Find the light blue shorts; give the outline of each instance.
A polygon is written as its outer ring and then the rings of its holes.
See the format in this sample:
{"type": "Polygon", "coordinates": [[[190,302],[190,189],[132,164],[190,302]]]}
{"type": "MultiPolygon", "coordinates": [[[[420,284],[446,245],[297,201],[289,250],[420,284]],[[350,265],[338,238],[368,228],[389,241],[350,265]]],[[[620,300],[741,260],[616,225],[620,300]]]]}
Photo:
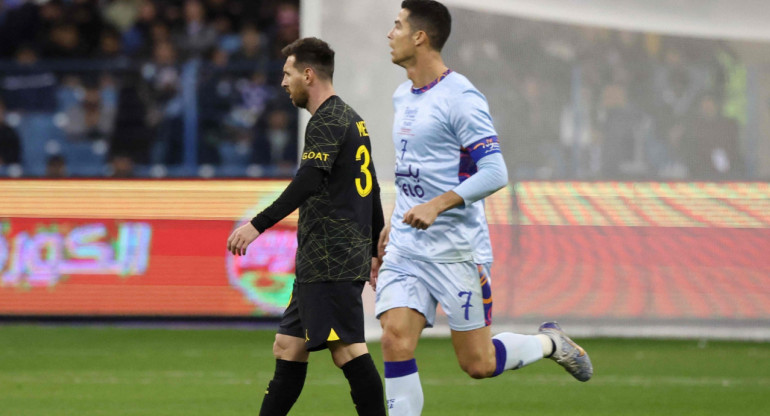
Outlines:
{"type": "Polygon", "coordinates": [[[450,329],[458,331],[467,331],[480,328],[491,324],[492,299],[490,273],[490,264],[477,265],[472,262],[446,263],[433,263],[407,258],[388,252],[384,258],[377,282],[375,312],[378,318],[387,310],[400,307],[406,307],[416,310],[426,318],[427,327],[432,327],[435,321],[437,304],[440,304],[448,318],[450,329]]]}

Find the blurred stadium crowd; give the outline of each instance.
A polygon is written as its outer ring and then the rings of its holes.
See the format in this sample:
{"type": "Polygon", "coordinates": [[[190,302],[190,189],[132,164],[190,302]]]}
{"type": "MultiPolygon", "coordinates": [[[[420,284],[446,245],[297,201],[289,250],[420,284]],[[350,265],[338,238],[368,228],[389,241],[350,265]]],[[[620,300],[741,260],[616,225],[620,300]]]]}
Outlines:
{"type": "Polygon", "coordinates": [[[33,0],[0,0],[0,176],[20,177],[92,177],[291,176],[296,163],[297,112],[279,86],[283,63],[280,48],[299,37],[298,0],[33,0]]]}
{"type": "Polygon", "coordinates": [[[727,180],[747,177],[745,156],[750,150],[741,142],[747,119],[746,68],[727,42],[717,40],[677,37],[513,18],[484,15],[485,27],[468,29],[462,33],[463,42],[449,61],[459,61],[474,71],[477,82],[482,90],[496,92],[490,103],[498,129],[511,133],[506,160],[516,179],[700,180],[727,180]],[[480,69],[476,62],[490,63],[480,69]]]}
{"type": "MultiPolygon", "coordinates": [[[[279,49],[299,36],[299,0],[0,0],[0,176],[89,176],[138,177],[291,176],[296,165],[298,113],[279,87],[283,60],[279,49]]],[[[742,137],[747,127],[746,68],[726,41],[674,37],[552,23],[485,15],[483,25],[458,26],[445,54],[448,64],[468,76],[488,96],[513,180],[540,179],[727,180],[753,177],[746,162],[751,150],[742,137]]]]}

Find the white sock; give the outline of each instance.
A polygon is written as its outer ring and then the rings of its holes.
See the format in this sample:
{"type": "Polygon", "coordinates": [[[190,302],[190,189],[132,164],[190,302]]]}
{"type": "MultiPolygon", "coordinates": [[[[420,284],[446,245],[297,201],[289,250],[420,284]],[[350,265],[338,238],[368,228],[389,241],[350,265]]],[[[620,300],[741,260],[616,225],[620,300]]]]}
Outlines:
{"type": "Polygon", "coordinates": [[[534,336],[540,340],[542,348],[543,353],[543,357],[550,357],[554,352],[555,347],[554,343],[551,338],[544,334],[538,334],[534,336]]]}
{"type": "Polygon", "coordinates": [[[389,415],[398,416],[420,416],[423,406],[424,398],[419,376],[414,359],[406,361],[398,362],[385,362],[385,388],[387,401],[386,405],[389,415]]]}
{"type": "MultiPolygon", "coordinates": [[[[505,332],[498,334],[493,337],[493,341],[498,341],[504,348],[505,361],[502,370],[518,369],[535,362],[543,358],[543,347],[539,338],[532,335],[525,335],[505,332]]],[[[503,353],[498,350],[497,355],[499,360],[503,353]]],[[[500,368],[498,363],[498,370],[500,368]]],[[[496,349],[500,348],[496,346],[496,349]]]]}

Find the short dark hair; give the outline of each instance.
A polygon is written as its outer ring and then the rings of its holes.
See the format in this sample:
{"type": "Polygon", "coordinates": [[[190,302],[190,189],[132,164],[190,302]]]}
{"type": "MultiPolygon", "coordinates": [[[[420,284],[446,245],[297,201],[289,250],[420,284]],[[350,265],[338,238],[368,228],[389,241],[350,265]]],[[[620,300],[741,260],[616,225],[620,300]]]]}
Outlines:
{"type": "Polygon", "coordinates": [[[445,5],[433,0],[404,0],[400,8],[409,10],[409,15],[407,19],[413,30],[421,30],[426,33],[430,41],[431,46],[437,51],[441,51],[449,36],[451,31],[451,16],[445,5]]]}
{"type": "Polygon", "coordinates": [[[295,68],[301,65],[305,65],[309,66],[324,79],[332,80],[334,69],[334,59],[335,53],[326,42],[314,37],[307,37],[296,40],[282,49],[282,54],[287,58],[293,55],[295,56],[295,68]]]}

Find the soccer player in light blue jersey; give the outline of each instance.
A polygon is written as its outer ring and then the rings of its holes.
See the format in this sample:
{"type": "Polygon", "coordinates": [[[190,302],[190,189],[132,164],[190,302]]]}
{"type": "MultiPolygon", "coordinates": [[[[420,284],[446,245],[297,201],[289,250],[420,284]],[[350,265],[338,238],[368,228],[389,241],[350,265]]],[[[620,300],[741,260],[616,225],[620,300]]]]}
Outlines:
{"type": "Polygon", "coordinates": [[[492,299],[489,278],[491,255],[487,226],[482,199],[507,185],[507,173],[485,97],[463,76],[447,68],[442,59],[441,50],[450,33],[451,17],[445,5],[431,0],[407,0],[402,2],[400,11],[388,36],[393,63],[405,68],[409,80],[399,86],[393,96],[394,112],[393,139],[396,155],[396,204],[389,226],[382,234],[380,244],[387,240],[383,262],[376,281],[376,313],[383,329],[382,346],[385,364],[386,397],[390,415],[420,415],[423,404],[423,395],[414,354],[422,329],[434,324],[436,306],[440,303],[448,318],[453,346],[461,368],[474,379],[498,376],[505,370],[520,368],[546,357],[554,359],[578,380],[587,381],[593,374],[592,364],[584,350],[567,337],[556,322],[544,322],[536,335],[502,333],[492,336],[490,328],[492,299]]]}

